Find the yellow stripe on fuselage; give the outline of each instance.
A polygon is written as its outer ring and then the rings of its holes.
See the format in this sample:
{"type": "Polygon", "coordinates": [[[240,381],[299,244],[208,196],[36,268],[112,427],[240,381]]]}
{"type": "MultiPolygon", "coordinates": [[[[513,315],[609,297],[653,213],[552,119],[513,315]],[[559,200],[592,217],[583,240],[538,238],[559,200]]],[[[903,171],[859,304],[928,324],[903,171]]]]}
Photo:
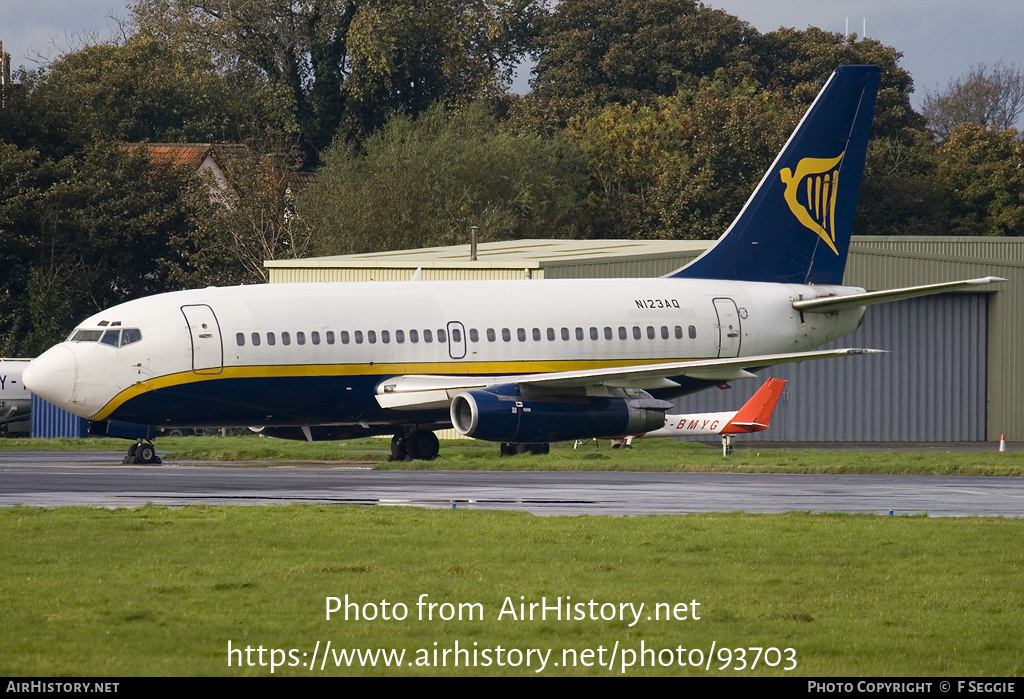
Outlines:
{"type": "Polygon", "coordinates": [[[225,367],[216,374],[188,371],[165,375],[137,383],[121,391],[98,412],[87,419],[94,421],[105,420],[118,408],[131,399],[149,392],[175,386],[222,379],[255,378],[290,378],[328,376],[348,376],[441,375],[453,376],[466,375],[496,376],[509,375],[509,382],[513,382],[516,375],[565,371],[571,371],[657,364],[672,361],[686,361],[674,358],[651,359],[589,360],[557,360],[482,362],[448,362],[337,364],[259,365],[225,367]]]}

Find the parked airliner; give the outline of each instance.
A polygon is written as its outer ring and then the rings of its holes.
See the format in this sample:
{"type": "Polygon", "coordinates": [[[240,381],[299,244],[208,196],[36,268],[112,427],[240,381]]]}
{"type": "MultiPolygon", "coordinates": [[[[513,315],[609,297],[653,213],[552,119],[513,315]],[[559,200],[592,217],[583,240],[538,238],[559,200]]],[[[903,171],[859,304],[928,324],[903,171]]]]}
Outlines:
{"type": "MultiPolygon", "coordinates": [[[[990,282],[993,278],[870,293],[841,285],[880,75],[875,66],[847,66],[836,69],[733,223],[715,245],[690,264],[662,279],[636,279],[276,284],[181,291],[130,301],[85,319],[66,340],[34,360],[23,376],[30,391],[94,423],[98,432],[144,439],[158,427],[263,426],[263,434],[312,440],[391,434],[394,458],[434,458],[439,444],[431,430],[451,426],[467,436],[509,444],[544,444],[553,441],[635,434],[662,428],[671,398],[743,377],[770,365],[866,352],[871,350],[811,351],[858,328],[868,304],[990,282]]],[[[134,460],[149,460],[153,446],[144,443],[134,460]]]]}
{"type": "Polygon", "coordinates": [[[31,397],[30,393],[23,383],[23,373],[30,361],[29,359],[3,358],[0,361],[0,432],[5,433],[28,432],[31,403],[31,397]]]}

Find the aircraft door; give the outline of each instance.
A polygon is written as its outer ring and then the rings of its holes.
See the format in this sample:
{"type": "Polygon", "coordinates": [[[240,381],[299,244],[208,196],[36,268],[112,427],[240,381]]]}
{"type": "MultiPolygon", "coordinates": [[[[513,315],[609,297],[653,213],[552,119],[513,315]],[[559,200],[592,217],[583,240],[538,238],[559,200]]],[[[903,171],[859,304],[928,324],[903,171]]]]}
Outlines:
{"type": "Polygon", "coordinates": [[[734,300],[727,298],[715,298],[714,303],[719,323],[719,357],[735,357],[739,355],[741,339],[741,328],[738,310],[734,300]]]}
{"type": "Polygon", "coordinates": [[[192,370],[198,374],[219,374],[223,369],[223,348],[221,334],[218,321],[211,307],[203,304],[181,306],[181,310],[186,320],[191,337],[192,355],[192,370]]]}
{"type": "Polygon", "coordinates": [[[447,329],[449,354],[452,359],[461,359],[465,358],[467,351],[467,341],[464,327],[462,323],[457,321],[451,321],[447,323],[447,329]]]}

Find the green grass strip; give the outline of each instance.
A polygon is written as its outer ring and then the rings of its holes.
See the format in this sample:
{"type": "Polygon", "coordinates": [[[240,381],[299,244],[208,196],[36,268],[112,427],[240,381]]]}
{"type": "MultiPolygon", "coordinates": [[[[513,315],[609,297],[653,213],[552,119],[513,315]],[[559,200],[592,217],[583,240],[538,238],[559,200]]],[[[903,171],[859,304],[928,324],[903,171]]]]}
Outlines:
{"type": "MultiPolygon", "coordinates": [[[[470,440],[444,440],[437,460],[387,463],[390,450],[388,439],[372,438],[338,442],[301,442],[248,436],[210,437],[161,438],[155,443],[164,460],[214,460],[244,462],[316,461],[341,464],[356,463],[387,469],[617,471],[828,473],[1024,476],[1024,451],[911,451],[907,450],[873,451],[806,449],[780,449],[748,442],[740,445],[730,457],[722,457],[721,448],[698,443],[656,439],[637,441],[633,449],[613,450],[605,439],[596,447],[593,440],[574,450],[571,442],[552,445],[551,454],[499,457],[497,444],[470,440]]],[[[0,454],[5,450],[51,449],[56,450],[127,450],[127,440],[91,439],[0,439],[0,454]]]]}
{"type": "Polygon", "coordinates": [[[1020,631],[1024,626],[1024,522],[1011,519],[789,514],[783,515],[722,514],[645,517],[538,517],[523,513],[297,505],[288,507],[78,508],[0,510],[0,649],[0,675],[270,675],[271,648],[283,651],[273,675],[621,675],[1004,676],[1024,673],[1020,631]],[[568,602],[645,605],[641,620],[548,618],[498,618],[504,604],[541,603],[550,605],[568,602]],[[335,649],[392,649],[406,653],[402,667],[336,666],[333,657],[323,670],[305,667],[318,641],[335,649]],[[327,597],[347,597],[378,619],[325,618],[327,597]],[[478,652],[477,667],[453,666],[455,644],[478,652]],[[407,605],[405,620],[383,620],[383,602],[407,605]],[[647,667],[623,666],[627,651],[650,650],[647,667]],[[685,618],[647,619],[658,602],[685,618]],[[420,598],[436,604],[433,619],[419,619],[416,604],[420,598]],[[711,656],[710,670],[677,663],[699,659],[694,649],[711,656]],[[551,651],[541,674],[537,655],[527,668],[525,651],[551,651]],[[781,658],[765,655],[751,668],[755,648],[782,648],[781,658]],[[794,648],[795,670],[784,671],[787,648],[794,648]],[[617,644],[618,662],[610,668],[596,664],[608,658],[617,644]],[[241,650],[229,668],[228,643],[241,650]],[[737,648],[744,648],[747,667],[741,670],[737,648]],[[490,665],[482,666],[484,648],[492,652],[490,665]],[[448,649],[448,666],[434,666],[448,649]]]}

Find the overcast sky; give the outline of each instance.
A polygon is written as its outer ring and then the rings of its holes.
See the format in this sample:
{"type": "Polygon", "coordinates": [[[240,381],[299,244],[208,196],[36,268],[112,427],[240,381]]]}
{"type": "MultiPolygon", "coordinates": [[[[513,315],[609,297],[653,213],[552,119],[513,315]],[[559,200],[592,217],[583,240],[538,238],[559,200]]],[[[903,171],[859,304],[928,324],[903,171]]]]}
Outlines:
{"type": "MultiPolygon", "coordinates": [[[[944,88],[950,79],[965,74],[972,64],[1003,62],[1024,64],[1024,0],[771,0],[708,0],[705,4],[722,9],[747,21],[763,32],[786,26],[801,29],[814,25],[829,31],[844,32],[849,18],[849,30],[860,35],[866,22],[867,35],[904,53],[901,65],[913,75],[917,91],[914,102],[919,105],[923,91],[944,88]]],[[[32,61],[37,51],[54,58],[63,50],[74,47],[74,37],[98,33],[109,37],[117,27],[110,15],[126,16],[126,0],[0,0],[0,38],[14,65],[37,66],[32,61]]]]}

